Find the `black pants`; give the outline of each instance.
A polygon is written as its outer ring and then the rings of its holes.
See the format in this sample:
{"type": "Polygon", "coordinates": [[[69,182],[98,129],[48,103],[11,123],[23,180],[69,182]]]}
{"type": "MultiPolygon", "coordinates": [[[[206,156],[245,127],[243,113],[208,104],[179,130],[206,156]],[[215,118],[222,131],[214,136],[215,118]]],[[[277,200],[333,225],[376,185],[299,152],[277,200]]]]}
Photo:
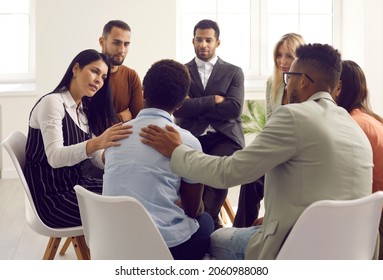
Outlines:
{"type": "Polygon", "coordinates": [[[210,245],[210,236],[214,229],[213,221],[209,214],[204,213],[196,219],[198,222],[200,227],[191,237],[190,239],[181,244],[174,247],[169,248],[172,255],[175,260],[199,260],[203,258],[208,252],[210,245]]]}
{"type": "Polygon", "coordinates": [[[260,203],[263,198],[264,194],[264,176],[263,176],[257,180],[257,181],[242,185],[240,191],[238,203],[238,207],[233,225],[235,227],[248,227],[252,225],[255,219],[259,218],[258,217],[260,207],[260,203]]]}
{"type": "MultiPolygon", "coordinates": [[[[201,144],[204,153],[211,155],[224,156],[228,156],[232,155],[236,151],[242,149],[240,145],[221,133],[218,132],[214,133],[209,133],[205,135],[198,138],[201,144]]],[[[220,225],[218,216],[222,206],[226,198],[228,191],[227,189],[217,189],[210,186],[205,185],[203,197],[203,200],[205,208],[205,212],[209,213],[213,219],[215,227],[215,230],[223,226],[220,225]]]]}

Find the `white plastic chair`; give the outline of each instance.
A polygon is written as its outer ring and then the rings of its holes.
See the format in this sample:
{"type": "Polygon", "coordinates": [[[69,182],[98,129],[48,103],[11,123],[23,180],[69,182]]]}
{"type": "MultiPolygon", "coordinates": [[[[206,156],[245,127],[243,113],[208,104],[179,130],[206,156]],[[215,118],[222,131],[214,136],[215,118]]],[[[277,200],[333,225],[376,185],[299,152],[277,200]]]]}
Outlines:
{"type": "Polygon", "coordinates": [[[22,132],[14,131],[2,142],[2,145],[9,154],[17,172],[24,190],[25,196],[25,210],[27,223],[33,231],[41,235],[50,237],[43,258],[45,260],[50,260],[54,259],[62,237],[66,237],[68,238],[60,252],[61,255],[65,254],[67,248],[72,242],[78,259],[89,259],[89,254],[83,234],[82,226],[63,228],[53,228],[49,227],[43,223],[38,214],[23,172],[23,168],[25,163],[25,150],[27,138],[22,132]]]}
{"type": "Polygon", "coordinates": [[[74,188],[76,192],[86,241],[89,247],[91,259],[106,260],[172,260],[173,258],[167,246],[153,220],[150,214],[139,201],[132,197],[126,196],[104,196],[92,192],[77,184],[74,188]]]}
{"type": "Polygon", "coordinates": [[[383,191],[378,191],[366,197],[352,200],[338,201],[324,200],[318,201],[310,205],[300,216],[296,222],[278,254],[277,259],[310,260],[371,260],[374,255],[378,234],[378,230],[383,203],[383,191]]]}

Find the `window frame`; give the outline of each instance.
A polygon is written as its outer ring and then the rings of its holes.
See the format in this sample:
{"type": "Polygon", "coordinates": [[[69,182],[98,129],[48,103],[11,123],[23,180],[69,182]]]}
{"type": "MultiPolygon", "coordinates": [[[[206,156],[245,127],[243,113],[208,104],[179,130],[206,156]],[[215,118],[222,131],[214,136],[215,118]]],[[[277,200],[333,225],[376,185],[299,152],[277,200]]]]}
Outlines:
{"type": "MultiPolygon", "coordinates": [[[[264,93],[267,79],[271,74],[268,68],[268,60],[269,62],[268,51],[269,47],[267,34],[268,30],[268,21],[267,0],[251,0],[251,14],[250,27],[251,33],[250,46],[250,70],[244,69],[246,99],[265,99],[264,93]]],[[[341,16],[342,0],[333,0],[332,45],[340,50],[341,36],[341,24],[342,20],[341,16]]],[[[177,35],[181,35],[182,29],[182,1],[186,0],[177,0],[177,35]]],[[[180,61],[182,54],[182,38],[177,36],[177,52],[176,56],[180,61]]],[[[192,36],[190,36],[190,43],[192,39],[192,36]]]]}
{"type": "MultiPolygon", "coordinates": [[[[35,89],[36,75],[36,0],[29,0],[29,13],[28,11],[29,18],[29,42],[28,59],[29,71],[25,73],[0,73],[0,93],[18,91],[30,91],[35,89]]],[[[19,15],[17,12],[15,15],[19,15]]]]}

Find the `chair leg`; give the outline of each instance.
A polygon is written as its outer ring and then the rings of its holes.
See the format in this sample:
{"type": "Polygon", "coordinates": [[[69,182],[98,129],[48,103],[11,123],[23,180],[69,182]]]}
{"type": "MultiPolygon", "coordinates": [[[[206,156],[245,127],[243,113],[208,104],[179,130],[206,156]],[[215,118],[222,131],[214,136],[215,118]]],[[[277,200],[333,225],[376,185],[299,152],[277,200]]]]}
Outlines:
{"type": "Polygon", "coordinates": [[[72,242],[77,256],[78,260],[88,260],[90,259],[90,255],[88,247],[85,240],[84,235],[80,236],[71,237],[72,242]]]}
{"type": "Polygon", "coordinates": [[[66,251],[71,243],[72,241],[73,240],[69,237],[68,237],[65,242],[59,253],[61,256],[65,255],[66,251]]]}
{"type": "Polygon", "coordinates": [[[235,214],[233,210],[230,202],[228,198],[226,198],[224,202],[223,207],[225,210],[231,222],[232,223],[233,223],[235,218],[235,214]]]}
{"type": "Polygon", "coordinates": [[[50,237],[43,257],[43,260],[52,260],[54,259],[60,243],[61,239],[60,237],[50,237]]]}
{"type": "Polygon", "coordinates": [[[228,224],[228,217],[226,212],[224,208],[222,207],[220,210],[218,217],[221,225],[225,225],[228,224]]]}

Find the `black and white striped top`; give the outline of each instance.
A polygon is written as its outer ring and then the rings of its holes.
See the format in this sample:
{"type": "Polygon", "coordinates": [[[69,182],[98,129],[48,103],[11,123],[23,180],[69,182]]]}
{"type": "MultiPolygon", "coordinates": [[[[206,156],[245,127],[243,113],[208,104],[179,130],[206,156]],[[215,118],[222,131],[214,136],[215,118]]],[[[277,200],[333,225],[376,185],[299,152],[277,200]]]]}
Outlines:
{"type": "MultiPolygon", "coordinates": [[[[38,212],[43,222],[47,225],[54,228],[63,227],[68,227],[81,225],[80,215],[75,192],[73,188],[77,183],[90,190],[98,193],[102,193],[102,179],[88,177],[83,171],[86,164],[88,164],[89,159],[74,165],[57,168],[53,168],[49,165],[45,152],[42,134],[40,129],[29,127],[29,130],[26,149],[26,162],[24,170],[25,176],[38,212]]],[[[82,130],[73,120],[64,108],[65,114],[62,123],[64,146],[70,146],[85,141],[89,139],[89,135],[82,130]]]]}

